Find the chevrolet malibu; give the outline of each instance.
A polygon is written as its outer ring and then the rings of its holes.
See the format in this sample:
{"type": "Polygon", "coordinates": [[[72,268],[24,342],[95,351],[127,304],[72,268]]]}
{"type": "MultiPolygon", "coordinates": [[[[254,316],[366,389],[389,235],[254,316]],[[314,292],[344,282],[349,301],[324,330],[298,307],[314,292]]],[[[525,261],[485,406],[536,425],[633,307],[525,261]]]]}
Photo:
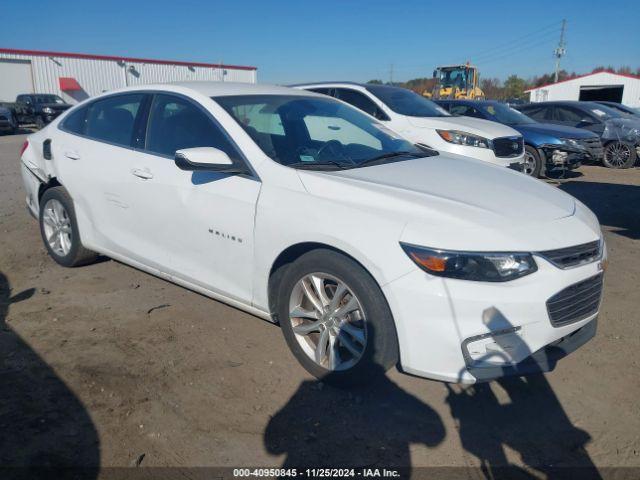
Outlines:
{"type": "Polygon", "coordinates": [[[39,221],[43,241],[51,257],[63,267],[86,265],[100,253],[280,325],[288,346],[302,366],[315,376],[341,384],[362,382],[396,364],[403,372],[446,381],[472,383],[502,376],[552,370],[558,360],[594,337],[601,298],[606,251],[597,219],[582,203],[559,190],[514,171],[466,157],[453,162],[445,155],[411,144],[368,115],[330,97],[301,90],[259,85],[198,82],[123,89],[84,101],[26,140],[20,156],[28,208],[39,221]]]}

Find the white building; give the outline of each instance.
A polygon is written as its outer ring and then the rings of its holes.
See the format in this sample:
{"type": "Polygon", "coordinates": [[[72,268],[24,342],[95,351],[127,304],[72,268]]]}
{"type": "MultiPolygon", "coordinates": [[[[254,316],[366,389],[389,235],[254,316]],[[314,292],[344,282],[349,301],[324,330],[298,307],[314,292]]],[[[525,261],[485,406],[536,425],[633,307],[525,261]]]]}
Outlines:
{"type": "Polygon", "coordinates": [[[235,81],[240,82],[257,83],[257,67],[149,59],[53,52],[7,49],[0,48],[0,101],[13,102],[20,93],[46,93],[57,94],[71,104],[103,92],[131,85],[193,80],[235,81]]]}
{"type": "Polygon", "coordinates": [[[631,107],[640,107],[640,77],[632,75],[622,74],[606,71],[602,71],[585,75],[551,84],[545,85],[525,91],[529,93],[531,102],[577,100],[590,101],[597,100],[618,102],[631,107]]]}

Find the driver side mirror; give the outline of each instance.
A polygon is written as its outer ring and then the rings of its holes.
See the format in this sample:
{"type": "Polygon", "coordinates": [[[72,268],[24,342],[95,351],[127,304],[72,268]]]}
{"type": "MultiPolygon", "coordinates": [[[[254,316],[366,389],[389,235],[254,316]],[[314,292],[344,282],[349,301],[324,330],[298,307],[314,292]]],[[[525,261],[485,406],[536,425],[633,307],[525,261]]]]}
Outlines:
{"type": "Polygon", "coordinates": [[[245,169],[240,167],[234,163],[226,153],[221,150],[211,147],[197,147],[193,148],[181,149],[175,152],[175,160],[176,166],[182,170],[189,171],[204,171],[234,174],[248,173],[245,169]]]}

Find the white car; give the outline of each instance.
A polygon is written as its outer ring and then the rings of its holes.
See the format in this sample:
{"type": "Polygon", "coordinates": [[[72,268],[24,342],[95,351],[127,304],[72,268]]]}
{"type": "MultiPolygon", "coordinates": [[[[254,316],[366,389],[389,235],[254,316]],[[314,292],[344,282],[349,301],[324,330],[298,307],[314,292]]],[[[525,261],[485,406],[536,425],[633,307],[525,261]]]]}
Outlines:
{"type": "Polygon", "coordinates": [[[457,159],[454,168],[448,156],[419,148],[390,131],[368,115],[327,96],[290,88],[230,83],[199,82],[123,89],[86,100],[28,138],[20,155],[28,208],[39,220],[43,241],[51,257],[62,266],[80,266],[103,254],[281,325],[286,341],[301,364],[314,375],[338,383],[362,381],[396,364],[405,372],[441,380],[470,383],[506,375],[553,369],[556,360],[586,342],[595,332],[603,281],[604,243],[597,218],[579,201],[555,188],[514,171],[472,159],[457,159]]]}
{"type": "Polygon", "coordinates": [[[499,123],[481,119],[454,116],[435,103],[407,89],[391,86],[345,82],[329,82],[297,85],[293,87],[333,96],[373,116],[386,126],[413,142],[440,151],[475,158],[497,165],[521,171],[524,165],[524,145],[522,135],[512,128],[499,123]]]}

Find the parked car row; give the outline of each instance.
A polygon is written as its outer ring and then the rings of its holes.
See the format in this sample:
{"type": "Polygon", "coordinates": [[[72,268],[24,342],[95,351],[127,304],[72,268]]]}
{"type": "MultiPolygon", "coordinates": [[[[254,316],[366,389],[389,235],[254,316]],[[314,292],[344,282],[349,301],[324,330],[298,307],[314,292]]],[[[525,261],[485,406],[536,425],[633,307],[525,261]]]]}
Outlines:
{"type": "Polygon", "coordinates": [[[628,168],[634,165],[640,151],[640,117],[622,111],[618,108],[612,108],[603,103],[582,101],[557,101],[534,103],[517,107],[520,111],[536,120],[563,126],[580,128],[595,133],[601,140],[604,147],[603,162],[605,166],[612,168],[628,168]]]}
{"type": "MultiPolygon", "coordinates": [[[[34,124],[38,129],[42,128],[56,118],[63,112],[72,106],[57,95],[51,94],[22,94],[17,96],[15,103],[11,103],[3,102],[0,106],[3,110],[7,110],[11,113],[8,117],[12,118],[13,132],[21,125],[34,124]]],[[[2,116],[7,115],[0,112],[0,128],[2,128],[2,116]]]]}
{"type": "Polygon", "coordinates": [[[85,100],[28,138],[19,154],[28,210],[39,220],[41,236],[50,257],[64,267],[90,264],[101,253],[279,324],[286,342],[301,365],[322,380],[340,384],[363,383],[394,365],[411,374],[447,381],[469,383],[554,369],[557,362],[595,336],[607,254],[598,219],[585,205],[557,188],[504,167],[523,158],[522,136],[510,127],[476,118],[452,117],[443,108],[390,88],[348,87],[344,84],[292,88],[215,82],[130,87],[85,100]],[[344,102],[352,92],[360,93],[361,108],[378,107],[367,114],[344,102]],[[483,152],[485,161],[463,156],[459,152],[483,152]],[[322,95],[304,89],[329,88],[322,95]]]}
{"type": "Polygon", "coordinates": [[[496,101],[442,100],[436,102],[454,115],[460,115],[484,119],[508,125],[516,130],[523,136],[525,149],[524,173],[536,177],[544,176],[548,173],[574,169],[578,167],[585,161],[602,161],[603,151],[600,140],[596,134],[582,129],[538,122],[516,110],[502,103],[496,101]]]}

